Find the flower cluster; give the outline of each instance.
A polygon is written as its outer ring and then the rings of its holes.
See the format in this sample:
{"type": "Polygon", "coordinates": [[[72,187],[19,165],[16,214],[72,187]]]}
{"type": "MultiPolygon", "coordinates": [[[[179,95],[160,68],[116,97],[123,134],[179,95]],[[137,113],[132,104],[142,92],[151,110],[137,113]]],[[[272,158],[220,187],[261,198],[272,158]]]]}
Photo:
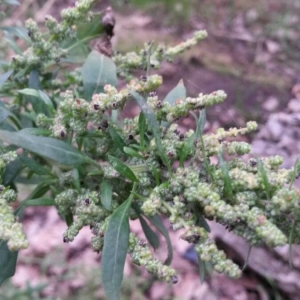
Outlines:
{"type": "MultiPolygon", "coordinates": [[[[179,99],[175,102],[175,106],[170,105],[168,102],[162,102],[157,100],[157,104],[156,106],[159,110],[158,119],[166,119],[167,122],[171,123],[182,117],[186,117],[189,113],[191,111],[214,105],[214,104],[223,102],[226,98],[226,94],[221,90],[220,90],[207,95],[199,94],[199,96],[195,98],[189,97],[185,99],[179,99]]],[[[151,98],[147,101],[153,101],[151,98]]]]}
{"type": "MultiPolygon", "coordinates": [[[[239,266],[227,258],[211,238],[206,220],[214,220],[245,239],[252,245],[265,244],[272,247],[286,244],[291,233],[300,229],[299,219],[300,197],[299,190],[292,188],[293,182],[300,173],[299,163],[291,170],[280,168],[283,159],[278,156],[266,158],[253,158],[243,159],[239,157],[250,152],[251,148],[248,143],[239,141],[236,137],[255,131],[258,125],[254,122],[248,122],[244,128],[219,129],[212,133],[204,133],[205,109],[226,100],[226,93],[220,90],[206,95],[202,93],[195,97],[187,97],[183,81],[164,99],[157,95],[156,90],[164,82],[160,75],[149,75],[149,67],[157,68],[163,60],[171,61],[174,57],[206,37],[206,31],[199,31],[190,39],[174,47],[159,46],[155,48],[149,43],[138,53],[116,54],[113,58],[119,75],[129,80],[122,89],[102,82],[113,82],[101,72],[101,85],[97,74],[88,78],[89,84],[97,90],[89,99],[85,98],[84,76],[75,71],[64,81],[61,77],[46,84],[42,82],[43,88],[54,89],[50,99],[43,99],[51,109],[31,112],[31,105],[22,106],[20,94],[14,98],[22,118],[27,117],[32,125],[31,130],[38,136],[30,137],[29,148],[20,137],[20,133],[12,133],[14,144],[33,152],[34,163],[26,164],[24,171],[29,177],[34,173],[40,175],[42,189],[35,192],[40,196],[48,192],[60,215],[66,220],[68,227],[63,236],[63,242],[72,242],[84,226],[89,226],[93,235],[91,245],[95,252],[105,252],[105,245],[112,223],[145,218],[167,238],[167,231],[159,217],[163,217],[173,230],[182,230],[181,239],[193,244],[200,260],[211,263],[216,271],[234,278],[239,277],[241,273],[239,266]],[[32,140],[39,140],[38,135],[48,135],[52,138],[41,137],[42,141],[54,144],[57,151],[61,153],[58,166],[45,159],[46,169],[39,165],[39,155],[55,161],[55,155],[39,148],[32,140]],[[177,121],[192,113],[197,123],[196,130],[181,131],[177,121]],[[141,109],[139,115],[123,118],[126,105],[135,100],[141,109]],[[136,79],[132,73],[134,69],[147,69],[146,75],[136,79]],[[69,160],[65,167],[63,159],[69,160]],[[23,141],[22,146],[18,145],[19,140],[23,141]],[[119,209],[123,209],[120,219],[119,209]]],[[[61,24],[50,16],[46,18],[46,26],[50,32],[47,40],[33,20],[28,20],[26,24],[32,43],[30,48],[22,55],[14,56],[11,67],[27,82],[31,70],[41,71],[49,61],[58,62],[67,53],[57,45],[67,37],[75,37],[77,21],[92,19],[89,9],[94,0],[81,0],[76,3],[76,7],[63,10],[61,24]]],[[[168,282],[177,283],[176,271],[156,259],[147,243],[125,230],[123,239],[128,238],[128,251],[133,262],[144,267],[159,278],[168,282]]],[[[8,242],[11,251],[28,246],[23,233],[8,203],[15,199],[14,191],[0,186],[0,238],[8,242]]],[[[15,152],[7,152],[0,155],[0,171],[15,158],[15,152]]],[[[153,229],[143,230],[153,248],[149,234],[157,237],[153,229]]],[[[293,241],[300,242],[300,238],[296,236],[293,241]]],[[[17,127],[22,123],[14,119],[17,127]]]]}
{"type": "MultiPolygon", "coordinates": [[[[94,94],[91,102],[81,99],[75,97],[73,93],[69,90],[63,93],[63,99],[60,103],[58,112],[54,120],[42,114],[38,114],[36,122],[39,127],[51,129],[53,136],[60,139],[66,138],[71,131],[77,134],[82,134],[87,131],[89,122],[93,123],[94,128],[103,129],[107,129],[108,125],[107,117],[105,113],[112,110],[122,109],[128,101],[132,100],[131,91],[142,93],[150,92],[146,102],[157,114],[157,119],[161,121],[166,121],[170,123],[188,115],[189,111],[208,106],[221,102],[225,99],[226,95],[223,91],[218,91],[208,95],[201,94],[196,98],[189,97],[179,105],[173,106],[166,102],[159,100],[151,91],[159,87],[162,83],[162,77],[157,75],[153,75],[144,80],[143,78],[132,80],[127,84],[127,87],[119,91],[114,87],[110,85],[104,85],[104,93],[94,94]]],[[[139,140],[138,123],[138,118],[132,120],[127,118],[123,121],[129,125],[124,127],[124,132],[128,132],[127,137],[131,135],[131,140],[139,140]]],[[[173,124],[166,133],[166,140],[162,142],[171,147],[169,153],[177,154],[172,144],[170,138],[178,140],[182,139],[179,134],[176,134],[176,124],[173,124]]],[[[226,136],[235,135],[238,133],[245,133],[251,130],[247,127],[247,129],[241,129],[234,133],[230,131],[226,136]]],[[[215,135],[215,139],[220,139],[219,135],[215,135]]],[[[193,130],[185,136],[192,135],[193,130]]],[[[180,146],[184,145],[181,141],[180,146]]]]}
{"type": "MultiPolygon", "coordinates": [[[[59,63],[61,59],[66,57],[68,53],[67,50],[61,47],[60,43],[65,40],[71,40],[75,38],[77,33],[76,28],[76,24],[79,22],[88,22],[92,20],[93,15],[90,11],[90,9],[95,0],[80,0],[75,3],[75,7],[62,10],[61,15],[62,20],[60,24],[53,16],[45,16],[45,24],[48,30],[47,34],[41,32],[36,22],[32,19],[27,20],[25,25],[28,31],[28,35],[31,40],[31,46],[22,54],[16,55],[12,57],[11,68],[15,70],[15,72],[22,70],[23,77],[31,72],[31,70],[39,70],[43,71],[49,62],[59,63]]],[[[17,75],[18,81],[20,81],[20,74],[17,75]]]]}
{"type": "Polygon", "coordinates": [[[201,30],[194,33],[193,37],[183,42],[176,46],[172,47],[167,47],[164,45],[158,45],[155,50],[151,42],[145,44],[143,48],[138,53],[134,52],[129,52],[125,54],[122,54],[118,52],[114,55],[113,59],[118,67],[118,74],[122,77],[129,79],[133,78],[132,74],[132,70],[137,69],[146,69],[149,61],[152,68],[158,69],[162,61],[167,61],[171,62],[177,56],[198,43],[207,37],[207,33],[205,30],[201,30]]]}
{"type": "Polygon", "coordinates": [[[178,280],[176,275],[176,271],[170,267],[153,258],[153,255],[146,242],[140,240],[131,232],[129,239],[128,253],[129,253],[134,264],[145,267],[145,268],[149,273],[154,274],[160,279],[168,282],[177,283],[178,280]]]}
{"type": "MultiPolygon", "coordinates": [[[[145,132],[147,132],[148,146],[144,151],[137,146],[141,143],[141,130],[138,117],[124,119],[122,129],[107,116],[113,110],[122,109],[128,101],[132,100],[131,91],[148,94],[144,104],[148,111],[153,113],[160,124],[160,134],[162,146],[168,159],[172,163],[179,159],[188,141],[195,133],[192,129],[185,134],[178,132],[177,118],[184,117],[192,110],[201,109],[224,100],[226,96],[222,90],[208,95],[200,95],[195,98],[180,99],[180,103],[173,105],[161,99],[153,92],[162,82],[161,77],[155,75],[128,82],[126,88],[119,91],[114,87],[106,85],[103,93],[93,95],[91,102],[76,98],[71,91],[65,92],[56,117],[53,121],[43,115],[39,115],[37,124],[50,129],[54,137],[64,139],[72,135],[75,142],[77,137],[87,135],[93,127],[94,136],[89,137],[90,144],[85,146],[85,150],[90,157],[104,157],[108,154],[115,154],[114,146],[131,147],[131,151],[125,155],[128,165],[136,174],[138,182],[136,202],[144,215],[151,218],[157,214],[167,216],[173,230],[186,229],[183,239],[195,244],[195,248],[203,261],[211,261],[216,271],[223,272],[232,277],[238,277],[240,273],[239,267],[226,258],[223,252],[219,251],[205,230],[199,226],[198,216],[219,222],[245,238],[252,245],[266,244],[272,247],[285,244],[292,226],[277,220],[287,213],[293,221],[296,217],[295,209],[299,204],[299,193],[295,190],[286,189],[286,184],[292,181],[291,170],[279,169],[282,160],[279,156],[260,159],[251,158],[247,163],[235,156],[249,153],[252,147],[247,143],[232,140],[239,135],[249,133],[257,128],[256,122],[248,122],[244,128],[218,129],[216,133],[206,134],[194,141],[187,154],[187,159],[194,157],[194,164],[170,172],[166,170],[160,158],[161,154],[150,123],[146,122],[145,132]],[[226,163],[219,157],[219,165],[211,164],[209,158],[223,153],[234,157],[226,163]],[[267,187],[264,177],[264,173],[268,179],[267,187]]],[[[90,225],[93,233],[92,244],[95,251],[102,251],[105,232],[112,211],[120,205],[130,185],[116,169],[114,165],[103,164],[98,175],[100,181],[109,180],[112,186],[119,187],[113,190],[112,208],[108,210],[102,206],[100,193],[93,191],[94,186],[84,180],[85,189],[80,193],[73,189],[69,189],[56,196],[55,201],[61,214],[65,215],[70,212],[77,217],[64,235],[64,241],[68,242],[73,240],[83,226],[90,225]]],[[[172,271],[161,271],[162,265],[150,255],[149,249],[133,243],[137,239],[132,237],[132,245],[128,248],[134,262],[145,266],[148,270],[169,281],[175,276],[172,271]]],[[[67,176],[63,181],[67,187],[73,179],[67,176]]],[[[131,218],[137,218],[136,213],[130,213],[131,218]]]]}
{"type": "MultiPolygon", "coordinates": [[[[14,190],[10,189],[0,184],[0,238],[3,241],[7,242],[8,247],[11,251],[15,251],[20,249],[24,249],[28,247],[28,242],[23,231],[23,227],[16,216],[14,214],[13,209],[9,204],[14,201],[15,201],[17,196],[14,190]]],[[[16,152],[12,151],[0,155],[0,173],[3,174],[5,166],[16,159],[16,152]]]]}
{"type": "Polygon", "coordinates": [[[229,259],[226,259],[226,255],[224,251],[218,250],[218,249],[215,243],[211,240],[206,239],[206,241],[202,243],[198,243],[195,247],[196,252],[199,254],[201,259],[205,262],[210,262],[212,263],[215,270],[219,273],[225,273],[228,277],[233,278],[237,278],[241,275],[241,271],[240,268],[229,259]]]}

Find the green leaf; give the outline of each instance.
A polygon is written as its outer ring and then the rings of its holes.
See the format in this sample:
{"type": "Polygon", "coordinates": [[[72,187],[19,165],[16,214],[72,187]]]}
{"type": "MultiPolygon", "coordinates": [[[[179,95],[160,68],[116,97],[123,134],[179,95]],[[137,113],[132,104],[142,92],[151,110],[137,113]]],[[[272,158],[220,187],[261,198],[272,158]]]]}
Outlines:
{"type": "Polygon", "coordinates": [[[138,152],[133,149],[129,147],[124,147],[123,149],[125,153],[131,156],[132,157],[136,157],[142,159],[144,158],[138,153],[138,152]]]}
{"type": "Polygon", "coordinates": [[[146,122],[145,114],[141,111],[140,113],[138,122],[139,126],[140,142],[140,147],[141,145],[142,149],[144,149],[145,141],[146,122]]]}
{"type": "Polygon", "coordinates": [[[37,90],[41,89],[40,76],[39,71],[35,69],[31,70],[31,71],[29,75],[28,86],[31,89],[37,90]]]}
{"type": "Polygon", "coordinates": [[[151,170],[155,179],[155,180],[157,187],[160,183],[160,177],[159,170],[157,170],[155,166],[152,166],[151,170]]]}
{"type": "Polygon", "coordinates": [[[89,176],[102,176],[103,175],[103,171],[97,170],[90,172],[86,175],[89,176]]]}
{"type": "Polygon", "coordinates": [[[16,54],[21,55],[23,54],[22,50],[19,47],[11,35],[8,31],[4,31],[5,38],[4,39],[9,45],[10,47],[16,54]]]}
{"type": "Polygon", "coordinates": [[[53,198],[48,198],[40,197],[42,198],[30,199],[26,200],[21,203],[21,205],[25,207],[32,206],[54,206],[55,204],[55,202],[53,198]]]}
{"type": "Polygon", "coordinates": [[[268,199],[270,199],[270,186],[266,171],[261,160],[261,159],[258,158],[257,160],[258,168],[260,175],[261,175],[264,187],[265,188],[268,199]]]}
{"type": "Polygon", "coordinates": [[[112,196],[112,186],[110,182],[106,180],[103,180],[100,187],[101,198],[101,202],[104,207],[108,210],[112,209],[111,208],[112,196]]]}
{"type": "Polygon", "coordinates": [[[46,182],[42,181],[44,182],[40,182],[31,192],[28,196],[27,199],[34,199],[42,197],[43,195],[49,191],[50,187],[50,183],[46,182]]]}
{"type": "Polygon", "coordinates": [[[102,265],[101,267],[102,279],[104,287],[108,300],[119,300],[119,293],[121,285],[123,278],[123,273],[126,255],[127,254],[129,234],[129,211],[131,204],[131,198],[128,198],[123,204],[118,207],[110,217],[107,229],[105,233],[104,240],[104,246],[102,254],[102,265]]]}
{"type": "Polygon", "coordinates": [[[169,104],[174,105],[177,100],[185,100],[186,98],[186,89],[184,85],[182,78],[177,85],[177,86],[172,89],[168,94],[164,100],[165,102],[169,102],[169,104]]]}
{"type": "Polygon", "coordinates": [[[203,109],[201,110],[200,111],[200,115],[199,119],[197,123],[197,130],[196,128],[197,137],[200,137],[200,134],[201,136],[206,122],[206,111],[207,110],[203,109]]]}
{"type": "MultiPolygon", "coordinates": [[[[18,91],[21,94],[25,95],[25,99],[31,104],[36,114],[41,113],[46,114],[48,117],[49,115],[47,107],[43,101],[41,101],[38,90],[41,89],[40,77],[39,76],[39,71],[35,69],[32,69],[29,75],[28,84],[28,88],[18,91]]],[[[34,120],[35,122],[35,117],[34,120]]]]}
{"type": "Polygon", "coordinates": [[[2,123],[0,123],[0,129],[1,129],[8,131],[12,131],[10,132],[16,131],[15,127],[14,127],[8,123],[6,122],[2,123]]]}
{"type": "Polygon", "coordinates": [[[80,177],[78,169],[74,168],[72,172],[73,182],[73,184],[77,191],[80,192],[81,190],[80,177]]]}
{"type": "MultiPolygon", "coordinates": [[[[30,88],[24,88],[26,89],[18,90],[18,93],[28,96],[34,97],[42,100],[44,104],[45,104],[49,107],[54,108],[51,100],[47,94],[40,90],[38,90],[30,88]]],[[[36,111],[38,113],[42,111],[36,111]]]]}
{"type": "Polygon", "coordinates": [[[112,86],[117,86],[118,81],[117,78],[117,74],[116,67],[113,61],[108,57],[94,50],[89,54],[81,70],[83,81],[85,96],[87,100],[91,99],[93,94],[103,92],[103,87],[107,84],[114,85],[112,86]]]}
{"type": "Polygon", "coordinates": [[[145,116],[152,131],[155,139],[156,145],[157,147],[162,161],[168,168],[171,172],[171,166],[164,149],[161,141],[161,137],[159,127],[156,119],[155,114],[152,109],[148,105],[146,101],[142,96],[137,93],[133,91],[129,92],[132,96],[137,102],[145,116]]]}
{"type": "Polygon", "coordinates": [[[12,35],[24,40],[25,41],[29,44],[31,44],[31,39],[29,38],[27,29],[25,27],[13,26],[4,26],[0,27],[1,30],[9,32],[12,35]]]}
{"type": "Polygon", "coordinates": [[[0,67],[4,67],[2,66],[6,67],[9,67],[10,63],[11,62],[1,59],[0,60],[0,67]]]}
{"type": "Polygon", "coordinates": [[[103,32],[103,27],[101,22],[99,21],[101,17],[100,14],[96,14],[92,15],[94,16],[93,20],[90,21],[92,22],[86,22],[84,21],[78,24],[77,25],[77,38],[81,40],[82,40],[88,37],[91,39],[94,39],[96,35],[97,36],[100,36],[103,32]]]}
{"type": "Polygon", "coordinates": [[[205,218],[201,215],[199,215],[197,219],[197,223],[196,224],[201,227],[205,229],[207,232],[211,232],[210,227],[205,218]]]}
{"type": "Polygon", "coordinates": [[[159,239],[157,235],[151,228],[143,217],[144,216],[140,215],[139,218],[142,228],[147,239],[150,245],[155,249],[156,249],[159,247],[160,243],[159,239]]]}
{"type": "Polygon", "coordinates": [[[15,178],[14,183],[20,183],[26,185],[32,184],[33,185],[39,184],[41,181],[41,180],[40,176],[36,175],[34,175],[29,179],[26,175],[26,177],[20,174],[15,178]]]}
{"type": "Polygon", "coordinates": [[[15,145],[37,154],[42,156],[53,160],[64,165],[78,165],[84,163],[91,162],[91,159],[82,155],[79,151],[70,145],[62,141],[52,138],[36,136],[31,135],[17,132],[12,132],[0,130],[0,139],[5,142],[9,144],[15,145]]]}
{"type": "Polygon", "coordinates": [[[22,169],[22,163],[20,159],[18,158],[6,166],[4,173],[3,178],[2,184],[6,186],[7,185],[11,184],[13,181],[15,179],[22,169]]]}
{"type": "Polygon", "coordinates": [[[152,40],[149,44],[148,50],[147,53],[147,63],[146,76],[148,77],[150,75],[151,61],[151,56],[153,44],[153,42],[152,40]]]}
{"type": "Polygon", "coordinates": [[[197,123],[196,132],[192,134],[184,144],[184,145],[181,151],[180,158],[180,166],[183,166],[184,162],[190,153],[192,147],[196,139],[202,136],[202,132],[205,125],[206,120],[206,116],[205,109],[202,109],[200,112],[200,116],[199,121],[196,116],[195,116],[197,123]]]}
{"type": "Polygon", "coordinates": [[[223,174],[224,186],[224,190],[226,195],[228,196],[232,195],[232,190],[231,181],[228,170],[227,165],[224,160],[223,157],[223,153],[220,151],[218,154],[219,164],[221,168],[223,174]]]}
{"type": "Polygon", "coordinates": [[[108,130],[109,133],[111,137],[113,142],[117,147],[118,148],[123,152],[124,145],[125,147],[126,145],[123,139],[122,138],[114,128],[110,126],[108,130]]]}
{"type": "Polygon", "coordinates": [[[193,133],[187,140],[186,142],[185,142],[180,154],[180,166],[183,167],[184,163],[184,162],[190,153],[190,152],[195,140],[196,140],[196,133],[193,133]]]}
{"type": "Polygon", "coordinates": [[[13,72],[13,70],[10,70],[0,76],[0,87],[3,85],[13,72]]]}
{"type": "Polygon", "coordinates": [[[18,5],[16,6],[20,5],[19,1],[15,0],[4,0],[4,2],[10,5],[18,5]]]}
{"type": "MultiPolygon", "coordinates": [[[[7,109],[2,107],[2,104],[0,107],[0,123],[3,123],[11,114],[7,109]]],[[[0,102],[2,103],[1,100],[0,102]]]]}
{"type": "MultiPolygon", "coordinates": [[[[110,156],[108,156],[108,159],[111,165],[114,169],[120,173],[120,175],[124,176],[124,177],[129,179],[132,181],[137,182],[138,180],[133,172],[130,168],[117,158],[110,156]]],[[[0,136],[1,138],[1,134],[0,136]]]]}
{"type": "Polygon", "coordinates": [[[24,111],[25,112],[21,112],[20,117],[20,121],[22,125],[22,128],[31,128],[36,120],[36,113],[32,111],[28,112],[24,111]]]}
{"type": "Polygon", "coordinates": [[[54,108],[53,104],[49,96],[44,92],[40,90],[38,91],[39,93],[40,100],[41,98],[47,106],[53,108],[54,108]]]}
{"type": "Polygon", "coordinates": [[[37,164],[36,160],[30,158],[24,155],[21,155],[20,158],[24,165],[35,173],[39,175],[52,175],[50,171],[38,163],[37,164]]]}
{"type": "Polygon", "coordinates": [[[118,123],[118,120],[119,110],[112,110],[111,113],[111,119],[113,123],[118,123]]]}
{"type": "Polygon", "coordinates": [[[200,134],[200,141],[201,149],[203,157],[205,167],[206,171],[210,178],[213,183],[214,179],[214,176],[212,171],[211,168],[209,161],[209,160],[206,155],[205,145],[204,142],[202,134],[200,134]]]}
{"type": "Polygon", "coordinates": [[[169,235],[168,231],[165,227],[163,223],[158,215],[156,215],[152,217],[147,217],[150,222],[158,229],[165,238],[167,243],[168,252],[168,256],[165,262],[166,265],[170,265],[172,261],[173,257],[173,249],[169,235]]]}
{"type": "Polygon", "coordinates": [[[20,134],[24,134],[38,136],[47,136],[51,135],[51,131],[46,129],[40,128],[25,128],[19,131],[20,134]]]}
{"type": "Polygon", "coordinates": [[[7,242],[1,241],[0,239],[0,287],[4,281],[8,278],[13,276],[15,273],[17,257],[18,255],[18,251],[13,252],[8,249],[7,242]]]}
{"type": "Polygon", "coordinates": [[[77,34],[76,38],[71,40],[63,41],[60,46],[68,51],[68,56],[75,57],[79,57],[83,55],[86,58],[89,52],[88,47],[88,42],[100,36],[103,32],[103,28],[102,23],[98,20],[100,20],[100,16],[96,14],[91,22],[81,22],[76,25],[77,31],[76,29],[77,34]]]}

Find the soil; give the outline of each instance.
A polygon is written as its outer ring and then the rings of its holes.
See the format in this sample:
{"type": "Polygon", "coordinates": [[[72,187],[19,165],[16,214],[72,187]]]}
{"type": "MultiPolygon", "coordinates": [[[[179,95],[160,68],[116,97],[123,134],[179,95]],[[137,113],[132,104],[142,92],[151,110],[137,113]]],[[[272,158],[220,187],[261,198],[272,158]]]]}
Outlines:
{"type": "MultiPolygon", "coordinates": [[[[164,63],[160,71],[165,83],[157,92],[163,97],[183,78],[189,96],[195,96],[200,93],[209,93],[222,88],[229,96],[224,103],[208,110],[208,130],[214,130],[219,127],[243,126],[248,120],[256,120],[261,125],[265,123],[271,114],[282,111],[292,97],[291,90],[297,79],[297,70],[290,71],[276,61],[276,57],[270,55],[266,64],[261,66],[254,66],[256,46],[243,36],[244,40],[224,35],[222,31],[209,26],[211,38],[186,54],[173,64],[164,63]]],[[[50,296],[56,299],[79,299],[74,296],[86,287],[86,273],[78,272],[69,280],[62,279],[66,275],[70,276],[70,270],[66,262],[81,270],[83,260],[85,266],[94,266],[99,263],[100,256],[92,252],[88,246],[90,234],[86,231],[80,234],[71,245],[62,245],[62,235],[66,225],[58,218],[54,209],[27,210],[24,220],[26,231],[31,245],[29,249],[20,253],[20,263],[12,282],[18,286],[25,286],[27,279],[33,284],[48,281],[48,285],[40,295],[40,300],[50,296]],[[46,260],[47,256],[54,260],[41,265],[32,261],[37,257],[46,260]],[[59,264],[58,257],[64,262],[59,264]]],[[[174,286],[159,282],[141,270],[134,267],[127,260],[125,268],[125,279],[135,275],[136,284],[140,287],[138,277],[149,282],[149,286],[140,293],[131,291],[126,299],[174,299],[229,300],[300,299],[291,298],[275,287],[255,270],[248,267],[240,280],[233,281],[219,275],[208,276],[206,283],[200,284],[197,267],[192,261],[184,258],[188,247],[179,240],[180,232],[171,232],[171,238],[175,243],[175,254],[174,265],[181,275],[179,283],[174,286]]],[[[206,25],[201,21],[193,21],[184,26],[173,26],[164,29],[158,22],[158,18],[135,11],[126,16],[116,14],[117,23],[115,43],[116,49],[127,50],[134,44],[135,47],[150,39],[176,43],[189,35],[194,29],[206,25]],[[125,42],[123,36],[134,38],[125,42]]],[[[218,245],[242,266],[244,257],[220,238],[218,245]]],[[[48,9],[47,13],[57,13],[61,8],[63,2],[53,1],[53,5],[48,9]]],[[[103,290],[96,287],[92,299],[104,299],[103,290]]],[[[142,233],[139,225],[132,221],[131,227],[138,234],[142,233]]],[[[193,126],[192,120],[183,121],[185,127],[193,126]]],[[[109,1],[102,1],[100,8],[104,8],[109,1]]],[[[255,136],[249,136],[248,141],[252,140],[255,136]]],[[[124,285],[130,286],[129,280],[124,285]]],[[[70,5],[74,1],[67,1],[70,5]]],[[[83,295],[81,299],[88,299],[83,295]]]]}

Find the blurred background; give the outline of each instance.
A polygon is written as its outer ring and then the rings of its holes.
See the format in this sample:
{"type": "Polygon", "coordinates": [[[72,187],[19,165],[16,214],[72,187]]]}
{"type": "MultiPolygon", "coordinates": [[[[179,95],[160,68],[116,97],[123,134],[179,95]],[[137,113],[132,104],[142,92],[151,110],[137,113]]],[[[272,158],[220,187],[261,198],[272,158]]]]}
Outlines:
{"type": "MultiPolygon", "coordinates": [[[[220,127],[244,126],[247,121],[254,120],[259,123],[259,132],[245,138],[253,144],[253,153],[264,155],[281,154],[285,159],[285,166],[291,167],[299,154],[300,122],[300,0],[164,0],[115,0],[108,1],[102,0],[94,8],[99,12],[111,5],[115,14],[116,24],[113,48],[121,52],[138,50],[147,41],[174,45],[191,36],[194,31],[205,28],[208,32],[208,38],[182,55],[172,64],[164,63],[159,71],[165,81],[158,95],[165,95],[183,78],[189,97],[222,89],[229,95],[224,104],[209,109],[205,130],[210,133],[220,127]]],[[[90,234],[88,230],[81,232],[74,242],[67,245],[62,243],[62,234],[66,227],[57,215],[55,209],[28,208],[24,221],[26,233],[30,242],[30,248],[20,252],[16,275],[0,288],[0,299],[46,299],[50,300],[67,299],[106,299],[100,283],[100,255],[93,253],[89,246],[90,234]]],[[[175,285],[160,282],[143,270],[126,262],[122,299],[166,299],[237,300],[300,299],[300,250],[294,247],[294,267],[291,271],[288,266],[288,247],[271,250],[264,248],[252,249],[248,264],[241,279],[233,281],[217,274],[208,272],[205,283],[201,283],[194,253],[179,237],[180,233],[171,233],[176,253],[173,265],[180,275],[180,281],[175,285]]],[[[45,15],[50,14],[58,18],[61,9],[73,5],[75,1],[43,0],[22,0],[20,6],[14,6],[6,11],[7,15],[1,22],[1,26],[24,26],[24,21],[31,16],[43,26],[45,15]]],[[[247,256],[249,246],[220,226],[212,223],[212,235],[218,242],[219,247],[225,250],[228,256],[242,266],[247,256]]],[[[5,61],[13,54],[7,46],[12,44],[6,36],[0,35],[0,60],[5,61]]],[[[135,221],[130,224],[137,234],[141,234],[141,229],[135,221]]],[[[165,254],[165,246],[155,254],[162,259],[165,254]]],[[[193,126],[188,120],[182,126],[193,126]]]]}

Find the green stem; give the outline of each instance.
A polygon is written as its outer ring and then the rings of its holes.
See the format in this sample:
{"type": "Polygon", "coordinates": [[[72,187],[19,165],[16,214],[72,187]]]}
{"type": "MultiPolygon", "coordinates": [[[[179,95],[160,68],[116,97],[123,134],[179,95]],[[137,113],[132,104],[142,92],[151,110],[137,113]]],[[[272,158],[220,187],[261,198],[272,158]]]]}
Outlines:
{"type": "Polygon", "coordinates": [[[136,181],[133,185],[133,187],[131,193],[129,197],[130,201],[132,201],[136,193],[136,191],[138,187],[138,183],[136,181]]]}
{"type": "Polygon", "coordinates": [[[294,234],[297,221],[295,220],[293,223],[289,237],[289,266],[291,270],[293,266],[292,263],[292,259],[293,255],[292,250],[292,246],[294,238],[294,234]]]}
{"type": "Polygon", "coordinates": [[[78,136],[77,141],[77,147],[80,152],[82,150],[83,142],[83,138],[79,138],[78,136]]]}
{"type": "Polygon", "coordinates": [[[20,130],[22,129],[22,126],[18,119],[14,116],[10,116],[11,121],[12,121],[19,131],[20,130]]]}
{"type": "Polygon", "coordinates": [[[74,132],[75,131],[71,131],[69,136],[67,140],[67,143],[71,145],[73,140],[74,132]]]}
{"type": "Polygon", "coordinates": [[[298,157],[294,165],[293,170],[292,177],[289,188],[291,189],[295,181],[296,177],[296,175],[298,167],[299,160],[298,157]]]}
{"type": "Polygon", "coordinates": [[[148,77],[150,73],[151,63],[150,64],[151,60],[151,52],[153,44],[153,41],[152,41],[149,46],[147,56],[147,69],[146,76],[148,77]]]}
{"type": "Polygon", "coordinates": [[[210,177],[211,181],[212,183],[213,181],[213,175],[210,168],[207,157],[206,156],[205,151],[205,147],[203,139],[202,134],[200,136],[201,148],[203,156],[205,166],[206,170],[210,177]]]}
{"type": "Polygon", "coordinates": [[[135,197],[141,200],[144,200],[145,202],[146,198],[142,196],[135,192],[131,192],[135,197]]]}

